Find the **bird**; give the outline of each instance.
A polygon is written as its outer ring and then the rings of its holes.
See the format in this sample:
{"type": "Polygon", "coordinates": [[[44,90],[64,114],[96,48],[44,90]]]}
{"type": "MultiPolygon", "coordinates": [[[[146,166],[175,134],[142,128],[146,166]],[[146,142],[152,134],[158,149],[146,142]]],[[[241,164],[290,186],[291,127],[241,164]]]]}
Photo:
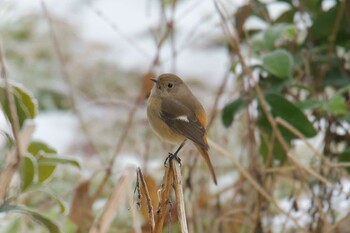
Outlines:
{"type": "Polygon", "coordinates": [[[181,161],[177,155],[187,140],[192,141],[202,157],[203,157],[208,167],[214,182],[217,186],[217,180],[216,175],[208,154],[209,148],[206,133],[206,114],[204,108],[181,78],[174,74],[170,73],[165,73],[158,76],[158,78],[151,78],[154,84],[147,102],[147,115],[149,123],[154,132],[163,140],[173,144],[179,144],[179,146],[175,153],[169,153],[169,156],[175,157],[179,162],[181,161]]]}

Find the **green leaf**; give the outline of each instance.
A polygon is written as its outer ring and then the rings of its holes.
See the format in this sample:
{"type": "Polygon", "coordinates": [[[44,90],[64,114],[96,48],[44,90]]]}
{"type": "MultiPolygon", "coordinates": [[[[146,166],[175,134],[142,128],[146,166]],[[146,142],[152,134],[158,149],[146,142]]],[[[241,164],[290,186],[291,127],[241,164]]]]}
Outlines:
{"type": "Polygon", "coordinates": [[[293,69],[293,59],[291,54],[286,50],[282,49],[278,49],[271,52],[263,56],[262,60],[263,64],[262,63],[263,68],[271,74],[279,78],[284,79],[291,77],[293,69]]]}
{"type": "Polygon", "coordinates": [[[343,115],[347,114],[347,105],[344,97],[340,95],[335,95],[328,101],[322,104],[321,108],[330,113],[336,114],[343,115]]]}
{"type": "Polygon", "coordinates": [[[270,152],[268,146],[269,145],[273,144],[273,147],[271,152],[273,161],[275,160],[279,161],[280,165],[284,164],[284,163],[286,160],[285,152],[282,147],[281,145],[276,138],[272,142],[272,136],[271,134],[269,135],[262,133],[261,134],[260,141],[260,145],[259,150],[263,158],[265,165],[269,165],[265,163],[267,163],[268,157],[270,152]]]}
{"type": "Polygon", "coordinates": [[[42,183],[49,179],[52,175],[55,170],[57,165],[60,164],[69,164],[77,167],[80,168],[80,165],[76,160],[64,157],[59,157],[55,154],[57,153],[55,149],[46,144],[42,142],[37,141],[33,141],[28,148],[28,152],[34,155],[37,160],[38,168],[38,183],[42,183]]]}
{"type": "Polygon", "coordinates": [[[45,226],[50,232],[51,233],[60,233],[60,230],[57,224],[55,223],[50,219],[40,213],[22,206],[18,205],[14,205],[5,203],[0,208],[0,213],[3,212],[16,212],[24,214],[29,216],[34,220],[39,223],[45,226]]]}
{"type": "Polygon", "coordinates": [[[35,158],[33,158],[28,154],[24,156],[21,162],[21,167],[20,171],[21,179],[21,190],[24,191],[32,184],[35,176],[36,163],[35,158]]]}
{"type": "MultiPolygon", "coordinates": [[[[280,117],[286,121],[302,133],[306,137],[314,137],[317,133],[312,124],[307,118],[301,110],[292,103],[283,97],[279,95],[275,94],[266,94],[265,98],[269,105],[271,114],[275,117],[280,117]]],[[[265,162],[267,158],[268,154],[268,145],[272,146],[271,143],[273,143],[272,154],[274,160],[278,160],[282,165],[286,160],[285,152],[280,144],[277,140],[272,141],[272,134],[273,134],[271,125],[261,107],[259,107],[260,115],[258,123],[260,130],[261,141],[259,150],[263,157],[265,162]]],[[[290,144],[292,140],[297,138],[294,134],[282,126],[277,126],[282,135],[288,144],[290,144]]]]}
{"type": "Polygon", "coordinates": [[[295,10],[293,9],[289,9],[291,10],[288,10],[282,13],[275,21],[275,22],[282,23],[284,22],[287,23],[293,22],[295,13],[295,10]]]}
{"type": "Polygon", "coordinates": [[[41,154],[54,154],[58,152],[53,148],[46,144],[46,143],[38,141],[32,141],[28,148],[28,152],[36,156],[40,155],[41,154]]]}
{"type": "Polygon", "coordinates": [[[280,23],[274,25],[269,28],[264,32],[263,37],[266,50],[267,49],[271,50],[276,48],[295,38],[297,34],[297,30],[295,26],[292,24],[280,23]]]}
{"type": "Polygon", "coordinates": [[[237,114],[240,110],[246,106],[246,101],[242,98],[238,98],[238,99],[226,105],[223,110],[222,115],[222,121],[225,127],[229,127],[232,123],[234,119],[235,114],[237,114]]]}
{"type": "Polygon", "coordinates": [[[350,124],[350,113],[349,115],[343,116],[343,118],[341,118],[349,124],[350,124]]]}
{"type": "MultiPolygon", "coordinates": [[[[312,137],[316,136],[317,132],[314,128],[312,124],[307,118],[304,113],[291,102],[279,95],[275,94],[267,94],[265,97],[271,108],[271,113],[276,117],[280,117],[285,120],[290,124],[300,131],[305,137],[312,137]]],[[[296,136],[287,130],[284,131],[294,136],[289,137],[292,139],[296,138],[296,136]]]]}
{"type": "MultiPolygon", "coordinates": [[[[349,84],[350,80],[350,75],[342,69],[344,69],[341,64],[340,66],[338,58],[335,58],[335,63],[331,69],[327,72],[324,83],[328,86],[332,86],[338,89],[339,88],[341,88],[349,84]]],[[[327,62],[328,64],[331,62],[327,62]]]]}
{"type": "Polygon", "coordinates": [[[49,155],[46,155],[41,157],[39,163],[42,165],[50,165],[65,164],[69,164],[74,166],[78,168],[80,168],[80,165],[78,161],[74,159],[72,159],[65,157],[61,157],[49,155]]]}
{"type": "Polygon", "coordinates": [[[3,227],[6,229],[2,229],[1,233],[14,233],[23,232],[23,228],[22,226],[23,224],[20,218],[15,218],[17,219],[10,220],[6,226],[7,227],[3,227]]]}
{"type": "Polygon", "coordinates": [[[60,208],[60,212],[63,213],[65,212],[66,208],[66,207],[62,198],[51,191],[52,190],[46,189],[40,189],[40,192],[44,192],[50,196],[50,199],[56,201],[56,202],[59,206],[60,208]]]}
{"type": "Polygon", "coordinates": [[[312,36],[314,43],[318,45],[325,44],[329,45],[329,38],[332,34],[334,30],[334,26],[336,25],[336,21],[339,20],[338,25],[336,37],[333,39],[336,39],[335,44],[339,46],[340,45],[349,43],[349,39],[350,34],[348,21],[345,13],[343,17],[339,18],[339,8],[342,7],[340,1],[336,1],[338,2],[332,8],[325,11],[319,11],[311,14],[313,22],[309,30],[310,36],[312,36]]]}
{"type": "Polygon", "coordinates": [[[42,183],[49,179],[52,175],[56,168],[56,165],[52,165],[42,164],[40,160],[38,162],[38,182],[41,183],[42,183]]]}
{"type": "MultiPolygon", "coordinates": [[[[18,116],[19,126],[22,127],[26,119],[32,119],[36,116],[37,112],[37,102],[36,100],[29,91],[22,87],[16,84],[10,84],[12,87],[13,93],[15,98],[15,102],[18,116]]],[[[9,101],[6,94],[5,87],[3,83],[1,83],[0,86],[0,100],[2,107],[3,110],[8,120],[11,121],[9,105],[9,101]]]]}
{"type": "Polygon", "coordinates": [[[299,109],[304,110],[318,108],[322,105],[322,102],[318,101],[319,100],[308,99],[306,100],[294,103],[299,109]]]}
{"type": "MultiPolygon", "coordinates": [[[[346,148],[339,156],[339,161],[342,162],[350,162],[350,147],[346,148]]],[[[345,168],[348,173],[350,174],[350,167],[347,167],[345,168]]]]}
{"type": "Polygon", "coordinates": [[[38,100],[39,104],[39,109],[50,110],[55,110],[59,109],[61,110],[65,110],[69,109],[70,105],[70,103],[69,99],[65,94],[55,90],[51,89],[41,89],[36,92],[36,96],[38,100]]]}
{"type": "MultiPolygon", "coordinates": [[[[279,95],[275,94],[267,94],[264,96],[270,107],[271,114],[275,117],[280,117],[286,121],[302,133],[306,137],[314,137],[317,133],[312,124],[307,118],[301,110],[292,103],[283,97],[279,95]]],[[[271,125],[266,118],[266,116],[262,113],[259,121],[259,125],[263,127],[268,133],[272,133],[271,125]]],[[[297,138],[293,133],[281,126],[279,128],[282,134],[287,141],[297,138]]]]}
{"type": "Polygon", "coordinates": [[[42,163],[43,157],[48,154],[53,154],[57,153],[56,150],[44,143],[42,142],[34,141],[29,145],[28,150],[28,152],[32,154],[32,155],[36,157],[38,165],[38,182],[41,183],[45,182],[46,180],[50,178],[56,168],[56,164],[50,164],[42,163]]]}

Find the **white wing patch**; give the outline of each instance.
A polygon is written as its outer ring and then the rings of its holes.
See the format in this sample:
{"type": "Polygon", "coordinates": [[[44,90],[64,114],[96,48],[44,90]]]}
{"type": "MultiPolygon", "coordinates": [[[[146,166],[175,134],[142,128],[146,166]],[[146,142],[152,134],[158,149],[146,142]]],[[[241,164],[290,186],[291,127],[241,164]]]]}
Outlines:
{"type": "Polygon", "coordinates": [[[187,122],[189,122],[189,120],[187,116],[185,115],[181,115],[183,116],[179,116],[175,118],[175,119],[187,122]]]}

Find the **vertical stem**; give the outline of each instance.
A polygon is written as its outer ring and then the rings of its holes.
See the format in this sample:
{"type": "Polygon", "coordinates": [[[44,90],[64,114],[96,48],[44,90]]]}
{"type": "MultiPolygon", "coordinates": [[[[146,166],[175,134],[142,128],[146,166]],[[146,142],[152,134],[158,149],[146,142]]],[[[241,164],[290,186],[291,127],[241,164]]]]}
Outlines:
{"type": "Polygon", "coordinates": [[[151,228],[151,232],[153,233],[155,229],[155,224],[153,208],[152,201],[150,197],[150,196],[144,176],[140,168],[138,168],[138,171],[141,182],[141,187],[143,190],[146,197],[146,199],[148,210],[150,224],[151,228]]]}
{"type": "Polygon", "coordinates": [[[7,160],[6,165],[0,176],[0,200],[3,200],[7,191],[13,176],[15,173],[19,164],[20,164],[22,152],[19,134],[19,123],[17,111],[16,104],[14,96],[14,91],[8,80],[2,45],[0,43],[0,66],[1,70],[0,75],[4,79],[5,87],[5,94],[8,100],[9,106],[9,118],[11,125],[12,133],[14,137],[15,141],[15,146],[14,153],[9,153],[7,160]]]}
{"type": "Polygon", "coordinates": [[[174,184],[173,184],[175,192],[177,209],[178,217],[180,223],[181,229],[181,233],[188,233],[187,223],[186,218],[185,208],[183,192],[182,185],[182,181],[181,172],[179,167],[176,161],[172,160],[170,162],[174,175],[174,184]]]}
{"type": "Polygon", "coordinates": [[[9,106],[9,117],[10,119],[12,132],[15,140],[17,162],[21,161],[20,160],[20,157],[22,153],[20,145],[19,132],[20,129],[19,124],[18,115],[16,105],[13,88],[10,84],[8,80],[7,74],[7,70],[6,68],[4,55],[2,45],[0,45],[0,58],[1,76],[4,80],[6,97],[8,98],[9,106]]]}
{"type": "Polygon", "coordinates": [[[165,219],[167,215],[168,205],[170,201],[170,195],[171,187],[173,179],[173,171],[170,167],[170,166],[166,168],[162,187],[159,193],[160,199],[158,209],[156,214],[155,223],[155,233],[162,233],[162,231],[164,224],[165,219]]]}

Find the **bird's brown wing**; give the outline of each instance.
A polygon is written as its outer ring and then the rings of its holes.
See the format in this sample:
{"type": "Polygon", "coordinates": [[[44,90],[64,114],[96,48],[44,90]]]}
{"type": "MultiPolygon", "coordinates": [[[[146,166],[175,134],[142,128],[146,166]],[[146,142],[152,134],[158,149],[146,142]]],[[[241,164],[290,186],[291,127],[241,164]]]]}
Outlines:
{"type": "Polygon", "coordinates": [[[205,139],[205,135],[206,131],[205,129],[196,116],[193,110],[188,108],[180,102],[172,98],[167,98],[162,101],[160,115],[164,121],[171,129],[177,133],[182,135],[191,140],[202,148],[208,151],[208,145],[205,139]]]}

